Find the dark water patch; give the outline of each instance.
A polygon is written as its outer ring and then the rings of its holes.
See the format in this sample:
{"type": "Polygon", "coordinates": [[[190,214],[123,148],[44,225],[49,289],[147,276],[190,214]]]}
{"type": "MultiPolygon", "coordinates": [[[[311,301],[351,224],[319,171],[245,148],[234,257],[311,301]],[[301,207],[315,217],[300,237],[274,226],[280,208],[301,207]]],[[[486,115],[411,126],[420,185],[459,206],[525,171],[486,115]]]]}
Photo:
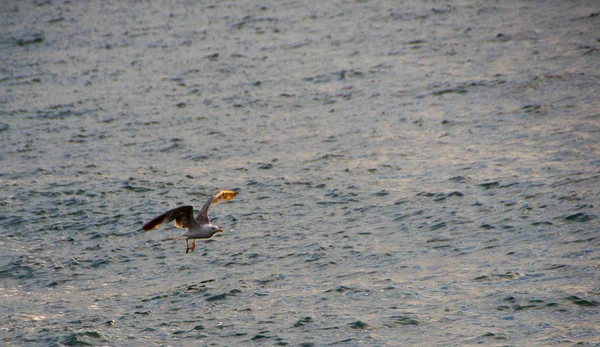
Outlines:
{"type": "Polygon", "coordinates": [[[107,340],[103,335],[96,331],[86,331],[82,332],[72,333],[63,338],[62,343],[67,346],[93,346],[99,343],[111,343],[111,341],[107,340]]]}
{"type": "Polygon", "coordinates": [[[588,20],[591,18],[600,17],[600,12],[592,12],[588,15],[571,18],[570,21],[588,20]]]}
{"type": "Polygon", "coordinates": [[[433,231],[444,228],[447,226],[447,223],[443,221],[429,226],[430,231],[433,231]]]}
{"type": "Polygon", "coordinates": [[[370,325],[365,322],[358,320],[357,321],[349,323],[348,326],[353,329],[360,330],[369,330],[373,329],[370,325]]]}
{"type": "Polygon", "coordinates": [[[595,252],[594,250],[580,250],[582,251],[578,251],[568,252],[563,254],[562,257],[574,259],[582,258],[586,257],[595,252]]]}
{"type": "MultiPolygon", "coordinates": [[[[281,274],[273,274],[258,280],[256,280],[256,283],[262,286],[263,286],[277,282],[281,281],[287,278],[285,276],[281,274]]],[[[306,252],[305,255],[309,255],[306,252]]]]}
{"type": "Polygon", "coordinates": [[[483,87],[491,88],[506,83],[506,81],[501,79],[498,79],[490,81],[476,81],[460,83],[454,86],[449,86],[445,82],[446,86],[441,86],[437,83],[429,88],[435,89],[430,94],[434,96],[439,96],[450,93],[463,94],[467,93],[470,89],[477,89],[483,87]]]}
{"type": "Polygon", "coordinates": [[[502,340],[500,341],[508,340],[508,338],[505,334],[499,333],[497,333],[487,332],[476,339],[482,341],[490,339],[497,340],[502,340]]]}
{"type": "MultiPolygon", "coordinates": [[[[579,243],[588,244],[592,244],[595,240],[599,239],[596,237],[590,237],[586,238],[582,238],[574,240],[566,241],[563,243],[566,244],[579,243]]],[[[590,253],[593,251],[579,251],[581,252],[588,253],[588,252],[590,253]]]]}
{"type": "Polygon", "coordinates": [[[161,152],[168,153],[170,153],[176,151],[185,147],[183,144],[177,142],[169,145],[158,150],[161,152]]]}
{"type": "Polygon", "coordinates": [[[352,211],[364,213],[378,208],[378,206],[372,205],[366,205],[368,206],[363,206],[352,209],[354,210],[352,211]]]}
{"type": "MultiPolygon", "coordinates": [[[[454,246],[450,245],[446,244],[447,245],[435,245],[431,247],[431,248],[435,250],[448,249],[452,248],[454,246]]],[[[461,251],[458,249],[454,249],[454,251],[459,252],[461,251]]]]}
{"type": "Polygon", "coordinates": [[[399,315],[395,315],[385,319],[383,326],[390,328],[395,328],[401,326],[406,326],[417,325],[421,324],[416,314],[409,313],[407,314],[399,315]]]}
{"type": "Polygon", "coordinates": [[[430,239],[425,242],[430,243],[447,242],[454,240],[453,238],[433,237],[435,238],[430,239]]]}
{"type": "Polygon", "coordinates": [[[362,293],[367,293],[372,292],[368,289],[365,289],[346,286],[345,285],[341,285],[334,288],[331,288],[324,291],[324,293],[343,293],[347,295],[349,294],[362,293]]]}
{"type": "MultiPolygon", "coordinates": [[[[61,188],[77,186],[85,186],[87,182],[83,181],[70,181],[66,182],[57,182],[51,183],[47,186],[49,190],[50,189],[57,188],[61,188]]],[[[38,193],[44,196],[55,196],[63,194],[73,194],[71,193],[67,193],[72,191],[64,189],[66,190],[61,189],[61,191],[59,192],[45,190],[38,193]]]]}
{"type": "Polygon", "coordinates": [[[259,187],[264,186],[264,183],[256,180],[250,179],[245,182],[246,186],[253,187],[259,187]]]}
{"type": "MultiPolygon", "coordinates": [[[[350,203],[351,201],[318,201],[317,204],[320,205],[341,205],[350,203]]],[[[352,201],[356,201],[357,200],[352,200],[352,201]]]]}
{"type": "Polygon", "coordinates": [[[407,203],[410,202],[410,199],[406,198],[402,198],[397,200],[394,202],[394,205],[402,205],[407,203]]]}
{"type": "Polygon", "coordinates": [[[589,300],[583,299],[577,296],[570,296],[565,299],[567,300],[574,304],[578,306],[585,307],[596,307],[600,306],[600,302],[593,300],[589,300]]]}
{"type": "Polygon", "coordinates": [[[358,195],[353,192],[345,192],[338,189],[333,189],[328,191],[324,195],[324,196],[333,200],[327,201],[318,201],[317,204],[325,205],[346,204],[352,202],[357,202],[358,200],[354,198],[358,195]]]}
{"type": "Polygon", "coordinates": [[[547,270],[555,270],[563,268],[565,268],[569,267],[568,265],[564,264],[553,264],[555,265],[551,265],[548,267],[544,269],[547,270]]]}
{"type": "Polygon", "coordinates": [[[234,332],[232,333],[220,334],[220,337],[237,337],[248,336],[249,334],[245,332],[234,332]]]}
{"type": "Polygon", "coordinates": [[[416,194],[416,196],[421,196],[425,197],[432,198],[433,201],[438,202],[444,201],[448,198],[459,197],[465,196],[463,195],[465,194],[458,191],[454,191],[449,193],[439,192],[436,193],[432,192],[421,192],[416,194]]]}
{"type": "Polygon", "coordinates": [[[537,307],[538,306],[531,304],[527,305],[523,305],[517,304],[513,306],[513,309],[516,311],[520,311],[529,309],[537,307]]]}
{"type": "Polygon", "coordinates": [[[382,197],[386,196],[390,194],[387,190],[382,190],[380,191],[375,193],[372,195],[378,197],[382,197]]]}
{"type": "Polygon", "coordinates": [[[100,109],[75,109],[75,107],[72,103],[67,105],[57,105],[52,107],[48,110],[40,110],[36,112],[35,119],[46,120],[63,120],[70,117],[78,117],[89,114],[96,114],[100,109]]]}
{"type": "Polygon", "coordinates": [[[538,221],[530,223],[530,225],[535,226],[550,226],[555,225],[552,222],[548,221],[538,221]]]}
{"type": "Polygon", "coordinates": [[[192,331],[206,330],[205,329],[205,327],[204,326],[199,324],[199,325],[194,326],[191,330],[192,331]]]}
{"type": "Polygon", "coordinates": [[[111,259],[109,258],[105,258],[107,259],[98,259],[93,261],[90,265],[93,268],[100,268],[105,266],[111,263],[111,259]]]}
{"type": "Polygon", "coordinates": [[[431,95],[436,96],[438,96],[451,93],[462,94],[468,93],[466,92],[469,91],[465,88],[457,87],[455,88],[449,88],[439,89],[431,92],[431,95]]]}
{"type": "Polygon", "coordinates": [[[316,183],[309,181],[286,181],[285,180],[284,185],[295,185],[304,186],[308,188],[317,188],[321,189],[326,187],[326,184],[322,183],[316,183]]]}
{"type": "Polygon", "coordinates": [[[317,84],[322,84],[330,82],[332,80],[332,76],[323,74],[320,75],[307,77],[304,77],[303,79],[304,81],[311,82],[317,84]]]}
{"type": "MultiPolygon", "coordinates": [[[[75,144],[80,144],[88,142],[90,140],[103,139],[107,138],[105,134],[83,133],[79,133],[81,134],[73,134],[70,139],[69,139],[65,142],[75,144]]],[[[79,171],[80,174],[87,174],[87,172],[85,171],[79,171]]]]}
{"type": "Polygon", "coordinates": [[[502,200],[499,202],[503,204],[503,205],[508,207],[509,206],[513,206],[517,204],[518,202],[519,201],[511,200],[502,200]]]}
{"type": "Polygon", "coordinates": [[[533,309],[541,310],[541,309],[557,307],[559,305],[554,301],[547,302],[543,299],[535,298],[529,299],[517,298],[513,296],[507,296],[500,301],[503,302],[494,309],[501,311],[512,310],[516,312],[521,311],[525,311],[533,309]]]}
{"type": "Polygon", "coordinates": [[[579,204],[575,205],[573,209],[576,210],[583,209],[594,208],[594,206],[590,204],[579,204]]]}
{"type": "Polygon", "coordinates": [[[254,335],[250,340],[253,341],[260,341],[273,338],[274,337],[265,334],[269,332],[267,331],[254,335]]]}
{"type": "MultiPolygon", "coordinates": [[[[197,155],[192,154],[185,157],[184,158],[184,159],[189,160],[196,162],[200,162],[208,160],[215,157],[213,156],[215,155],[205,154],[195,154],[197,155]]],[[[193,177],[188,177],[191,178],[193,177]]]]}
{"type": "Polygon", "coordinates": [[[359,70],[351,69],[349,70],[344,69],[337,71],[331,74],[337,76],[338,80],[343,80],[355,78],[360,78],[365,77],[365,73],[359,70]]]}
{"type": "Polygon", "coordinates": [[[346,156],[342,154],[333,154],[327,153],[329,154],[326,154],[314,159],[305,161],[305,163],[317,162],[322,161],[326,161],[340,159],[345,158],[346,156]]]}
{"type": "Polygon", "coordinates": [[[564,219],[565,221],[574,222],[581,222],[579,223],[587,222],[595,218],[593,216],[582,212],[578,212],[580,213],[577,213],[565,216],[564,219]]]}
{"type": "Polygon", "coordinates": [[[497,274],[485,275],[474,278],[475,281],[484,282],[490,282],[509,281],[518,279],[522,277],[523,277],[523,275],[519,273],[509,271],[503,274],[497,274]]]}
{"type": "Polygon", "coordinates": [[[458,191],[454,191],[452,192],[447,194],[447,197],[451,198],[454,197],[463,197],[464,195],[464,193],[458,191]]]}
{"type": "Polygon", "coordinates": [[[3,267],[0,271],[0,278],[6,278],[25,279],[34,277],[35,269],[31,266],[23,264],[23,260],[17,260],[19,261],[11,262],[3,267]]]}
{"type": "MultiPolygon", "coordinates": [[[[84,250],[89,251],[98,251],[102,249],[101,245],[100,244],[96,244],[96,245],[86,247],[84,250]]],[[[101,238],[102,236],[98,234],[95,234],[95,235],[90,238],[92,239],[97,238],[101,238]]]]}
{"type": "Polygon", "coordinates": [[[214,136],[223,137],[227,137],[227,134],[224,133],[216,130],[210,130],[205,134],[208,136],[214,136]]]}
{"type": "Polygon", "coordinates": [[[582,177],[567,177],[551,184],[550,186],[553,187],[558,187],[571,184],[575,184],[584,182],[592,180],[592,181],[596,181],[600,179],[600,175],[590,175],[592,176],[582,177]]]}
{"type": "Polygon", "coordinates": [[[136,193],[142,193],[150,191],[153,191],[154,189],[146,187],[138,186],[134,186],[127,182],[122,187],[122,189],[136,193]]]}
{"type": "MultiPolygon", "coordinates": [[[[1,224],[3,228],[18,228],[22,226],[27,221],[23,218],[18,216],[0,216],[0,226],[1,224]]],[[[4,235],[7,236],[9,235],[4,235]]]]}
{"type": "Polygon", "coordinates": [[[55,287],[57,287],[61,285],[70,281],[72,281],[69,279],[66,279],[62,280],[56,280],[51,282],[46,285],[46,287],[50,288],[55,287]]]}
{"type": "Polygon", "coordinates": [[[492,181],[488,182],[485,182],[478,185],[479,186],[487,190],[488,189],[496,188],[500,186],[500,182],[498,181],[492,181]]]}
{"type": "Polygon", "coordinates": [[[237,21],[229,24],[230,27],[234,29],[240,29],[247,28],[252,29],[253,32],[256,32],[257,29],[262,29],[264,25],[274,25],[279,22],[279,18],[275,17],[254,17],[248,15],[237,21]]]}
{"type": "Polygon", "coordinates": [[[544,115],[547,113],[547,109],[548,108],[543,105],[537,104],[531,104],[521,107],[521,109],[524,113],[536,115],[544,115]]]}
{"type": "Polygon", "coordinates": [[[222,293],[220,294],[212,295],[206,298],[205,300],[209,302],[218,301],[226,299],[226,297],[230,294],[226,293],[222,293]]]}
{"type": "MultiPolygon", "coordinates": [[[[416,40],[411,40],[406,43],[409,45],[420,45],[426,43],[427,41],[423,39],[414,39],[416,40]]],[[[423,18],[425,18],[424,16],[423,18]]]]}
{"type": "Polygon", "coordinates": [[[150,298],[146,298],[141,300],[141,302],[146,302],[158,300],[164,299],[169,297],[169,295],[158,295],[150,298]]]}
{"type": "Polygon", "coordinates": [[[330,346],[339,346],[337,345],[344,346],[360,346],[361,344],[361,340],[354,338],[347,338],[347,339],[336,341],[329,344],[327,345],[330,346]]]}
{"type": "MultiPolygon", "coordinates": [[[[132,216],[116,215],[111,218],[102,218],[98,219],[92,223],[89,224],[96,228],[112,225],[117,226],[123,225],[121,219],[121,218],[126,219],[132,216]]],[[[118,231],[114,230],[104,235],[106,237],[118,237],[131,236],[135,236],[139,231],[138,227],[135,227],[137,229],[131,230],[124,230],[118,231]]],[[[140,220],[136,224],[139,226],[143,225],[144,222],[140,220]]]]}
{"type": "MultiPolygon", "coordinates": [[[[43,32],[34,32],[32,33],[26,33],[22,34],[19,38],[13,38],[10,42],[15,45],[19,46],[23,46],[41,43],[45,41],[45,36],[43,32]]],[[[3,42],[4,43],[7,41],[3,42]]]]}
{"type": "Polygon", "coordinates": [[[307,316],[298,320],[293,326],[294,327],[301,327],[313,322],[313,318],[309,316],[307,316]]]}
{"type": "Polygon", "coordinates": [[[448,179],[448,180],[452,182],[463,183],[469,180],[468,179],[468,178],[464,176],[455,176],[448,179]]]}

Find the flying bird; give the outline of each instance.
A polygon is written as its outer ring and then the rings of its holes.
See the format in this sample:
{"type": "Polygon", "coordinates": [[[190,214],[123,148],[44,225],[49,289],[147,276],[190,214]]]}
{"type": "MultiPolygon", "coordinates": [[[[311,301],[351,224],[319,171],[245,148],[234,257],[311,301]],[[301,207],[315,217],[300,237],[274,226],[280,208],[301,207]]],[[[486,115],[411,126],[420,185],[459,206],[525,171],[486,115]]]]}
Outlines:
{"type": "Polygon", "coordinates": [[[203,239],[212,237],[216,232],[223,232],[223,229],[211,224],[208,214],[208,210],[211,204],[217,203],[222,200],[230,200],[235,197],[238,193],[231,190],[223,190],[218,193],[210,197],[203,206],[198,215],[194,219],[192,206],[181,206],[174,209],[170,210],[142,226],[145,231],[149,231],[158,227],[162,224],[175,220],[175,225],[180,228],[188,230],[176,238],[171,238],[168,240],[177,240],[181,238],[186,238],[186,254],[191,251],[193,252],[196,246],[196,239],[203,239]],[[193,242],[190,248],[189,241],[191,238],[193,242]]]}

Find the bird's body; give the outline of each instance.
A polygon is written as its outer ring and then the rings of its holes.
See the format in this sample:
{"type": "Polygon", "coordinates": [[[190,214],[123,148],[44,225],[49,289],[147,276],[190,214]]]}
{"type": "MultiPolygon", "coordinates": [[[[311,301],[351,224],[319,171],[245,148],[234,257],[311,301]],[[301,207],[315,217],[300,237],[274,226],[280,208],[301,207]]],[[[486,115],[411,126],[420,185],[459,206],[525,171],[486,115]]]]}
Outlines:
{"type": "Polygon", "coordinates": [[[190,251],[194,251],[196,244],[196,239],[203,239],[212,237],[216,232],[223,232],[223,229],[211,224],[208,214],[208,210],[211,204],[216,203],[222,200],[230,200],[237,195],[237,192],[229,190],[221,190],[218,194],[211,196],[203,206],[198,215],[194,219],[192,206],[183,206],[170,210],[142,226],[145,231],[149,231],[158,227],[162,224],[168,222],[175,220],[175,225],[180,228],[187,229],[185,233],[171,240],[176,240],[182,238],[186,238],[186,246],[187,244],[186,254],[190,251]],[[192,239],[193,243],[191,247],[189,245],[189,239],[192,239]]]}

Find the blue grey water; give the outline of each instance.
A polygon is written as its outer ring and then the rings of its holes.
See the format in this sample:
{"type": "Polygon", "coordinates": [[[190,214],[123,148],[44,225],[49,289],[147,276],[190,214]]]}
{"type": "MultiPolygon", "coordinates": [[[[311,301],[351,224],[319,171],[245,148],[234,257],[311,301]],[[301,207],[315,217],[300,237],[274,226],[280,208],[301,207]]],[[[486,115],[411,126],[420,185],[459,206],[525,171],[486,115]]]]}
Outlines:
{"type": "Polygon", "coordinates": [[[471,0],[427,1],[264,1],[259,3],[216,1],[4,1],[0,6],[0,342],[3,346],[326,346],[461,346],[476,345],[537,346],[600,346],[600,8],[596,1],[498,2],[471,0]],[[164,211],[187,203],[199,208],[206,198],[222,189],[235,189],[237,198],[211,207],[210,216],[225,232],[198,244],[195,252],[185,255],[185,241],[167,241],[182,232],[170,224],[145,234],[140,226],[164,211]]]}

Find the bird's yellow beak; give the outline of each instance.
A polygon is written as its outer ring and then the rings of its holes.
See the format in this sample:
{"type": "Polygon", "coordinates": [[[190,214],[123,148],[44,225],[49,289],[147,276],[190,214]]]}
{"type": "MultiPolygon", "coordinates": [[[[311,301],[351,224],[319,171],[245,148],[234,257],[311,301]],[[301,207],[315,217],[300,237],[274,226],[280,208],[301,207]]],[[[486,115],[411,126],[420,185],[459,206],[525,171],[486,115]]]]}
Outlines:
{"type": "Polygon", "coordinates": [[[224,230],[222,229],[218,229],[217,232],[224,232],[224,230]]]}

